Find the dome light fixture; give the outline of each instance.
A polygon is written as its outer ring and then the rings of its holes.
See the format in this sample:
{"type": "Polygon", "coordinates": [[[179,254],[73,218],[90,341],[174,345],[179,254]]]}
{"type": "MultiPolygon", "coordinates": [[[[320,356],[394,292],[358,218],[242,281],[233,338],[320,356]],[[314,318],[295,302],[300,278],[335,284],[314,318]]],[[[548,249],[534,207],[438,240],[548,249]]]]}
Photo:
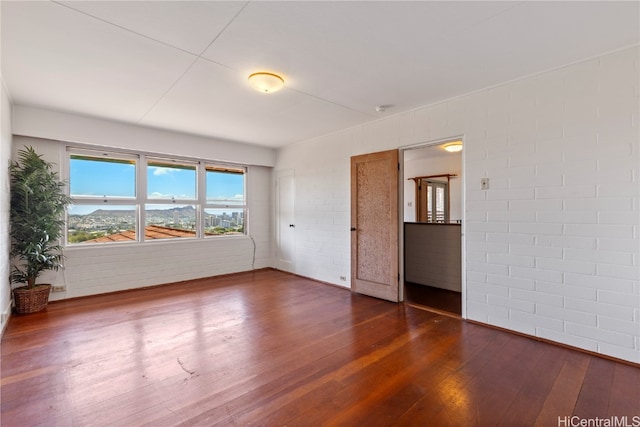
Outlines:
{"type": "Polygon", "coordinates": [[[443,145],[443,148],[448,152],[449,152],[453,153],[462,151],[463,147],[462,141],[456,141],[448,143],[447,143],[443,145]]]}
{"type": "Polygon", "coordinates": [[[271,93],[275,92],[279,90],[284,86],[284,82],[283,78],[276,74],[268,72],[258,72],[251,74],[248,78],[249,82],[254,89],[260,92],[265,93],[271,93]]]}

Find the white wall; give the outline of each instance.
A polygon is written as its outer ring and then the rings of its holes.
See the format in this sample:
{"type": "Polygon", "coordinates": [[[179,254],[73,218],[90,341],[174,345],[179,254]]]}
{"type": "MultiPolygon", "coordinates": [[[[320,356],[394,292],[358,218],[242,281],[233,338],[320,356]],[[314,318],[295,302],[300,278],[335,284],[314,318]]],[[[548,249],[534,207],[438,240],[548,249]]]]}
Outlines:
{"type": "MultiPolygon", "coordinates": [[[[52,300],[123,290],[269,267],[273,265],[271,201],[273,197],[271,190],[271,168],[263,166],[249,166],[247,175],[248,217],[248,235],[220,237],[208,239],[179,240],[123,244],[112,244],[88,247],[70,247],[65,250],[65,269],[57,272],[46,271],[39,279],[39,283],[51,283],[55,285],[66,285],[66,292],[52,293],[52,300]]],[[[13,140],[14,153],[24,146],[32,146],[48,160],[60,167],[66,154],[66,143],[53,140],[14,135],[13,140]]],[[[210,148],[191,145],[188,137],[172,143],[170,155],[192,155],[197,152],[199,158],[210,159],[221,150],[214,145],[210,148]]],[[[113,123],[102,124],[96,119],[91,119],[102,130],[108,129],[113,123]]],[[[70,129],[64,132],[73,133],[73,120],[69,120],[70,129]]],[[[263,150],[258,150],[257,156],[263,155],[263,150]]],[[[230,156],[225,156],[225,160],[231,160],[230,156]]],[[[175,136],[170,133],[166,138],[175,136]]]]}
{"type": "Polygon", "coordinates": [[[342,132],[288,146],[279,151],[276,169],[294,169],[296,178],[296,273],[341,285],[340,275],[349,276],[349,156],[400,147],[464,134],[465,148],[465,172],[466,318],[631,361],[640,363],[640,220],[639,47],[634,47],[388,118],[342,132]],[[490,177],[490,190],[479,190],[481,177],[490,177]]]}
{"type": "Polygon", "coordinates": [[[350,193],[349,189],[351,145],[352,136],[349,132],[337,134],[332,138],[327,138],[328,146],[321,145],[325,140],[311,141],[290,146],[279,153],[279,164],[281,169],[295,169],[294,221],[295,225],[295,264],[294,273],[341,286],[349,286],[350,270],[350,193]],[[345,281],[340,280],[341,276],[346,277],[345,281]]]}
{"type": "Polygon", "coordinates": [[[14,134],[104,147],[144,151],[160,154],[177,155],[221,161],[262,166],[275,166],[275,150],[265,147],[220,140],[128,124],[31,107],[14,106],[12,123],[14,134]]]}
{"type": "Polygon", "coordinates": [[[11,297],[9,278],[10,269],[9,264],[10,241],[9,234],[9,212],[10,198],[8,166],[10,158],[12,142],[11,125],[11,106],[4,82],[0,75],[0,190],[0,331],[4,330],[10,313],[11,297]]]}

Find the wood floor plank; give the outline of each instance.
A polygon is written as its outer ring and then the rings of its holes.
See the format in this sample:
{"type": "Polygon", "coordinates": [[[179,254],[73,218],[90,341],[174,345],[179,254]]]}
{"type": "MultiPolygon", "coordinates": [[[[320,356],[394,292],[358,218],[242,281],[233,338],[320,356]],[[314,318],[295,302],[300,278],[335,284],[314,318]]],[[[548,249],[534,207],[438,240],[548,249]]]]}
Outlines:
{"type": "Polygon", "coordinates": [[[449,317],[352,293],[348,291],[273,270],[260,270],[253,272],[52,303],[44,312],[33,315],[12,317],[1,343],[0,424],[10,426],[227,426],[231,425],[294,426],[418,426],[557,425],[557,415],[599,416],[632,415],[638,411],[640,368],[610,361],[449,317]]]}
{"type": "Polygon", "coordinates": [[[609,360],[593,357],[589,362],[573,413],[583,419],[605,418],[608,413],[611,392],[614,387],[613,380],[616,363],[609,360]]]}
{"type": "Polygon", "coordinates": [[[640,370],[627,365],[615,364],[614,371],[613,383],[616,387],[612,387],[607,415],[611,417],[616,416],[620,417],[627,416],[627,424],[632,424],[640,425],[640,370]]]}
{"type": "Polygon", "coordinates": [[[558,424],[558,417],[568,417],[573,413],[587,369],[590,360],[589,356],[568,350],[569,354],[563,359],[561,368],[552,386],[534,423],[534,427],[543,427],[558,424]]]}
{"type": "Polygon", "coordinates": [[[534,425],[560,371],[563,365],[564,358],[558,355],[559,352],[553,351],[549,348],[540,355],[535,364],[528,373],[522,380],[520,389],[504,416],[500,421],[500,425],[507,427],[517,425],[534,425]]]}

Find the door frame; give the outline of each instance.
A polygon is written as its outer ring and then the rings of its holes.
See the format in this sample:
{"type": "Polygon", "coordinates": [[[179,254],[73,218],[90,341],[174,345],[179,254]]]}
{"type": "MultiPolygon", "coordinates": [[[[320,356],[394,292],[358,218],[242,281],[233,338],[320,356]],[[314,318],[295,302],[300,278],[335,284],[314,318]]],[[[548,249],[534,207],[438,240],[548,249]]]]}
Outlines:
{"type": "MultiPolygon", "coordinates": [[[[399,154],[400,176],[399,183],[400,187],[398,197],[399,203],[399,220],[398,240],[399,258],[400,262],[399,269],[400,279],[399,300],[404,302],[404,283],[405,279],[404,262],[404,204],[405,204],[403,183],[404,177],[405,151],[429,147],[439,145],[453,141],[462,141],[464,148],[465,144],[464,135],[457,135],[444,138],[431,140],[409,145],[399,147],[399,154]]],[[[466,186],[465,182],[466,172],[466,150],[463,148],[461,156],[461,169],[462,173],[461,192],[461,215],[462,219],[461,228],[461,303],[461,318],[467,319],[466,289],[466,241],[465,237],[466,231],[466,186]]]]}

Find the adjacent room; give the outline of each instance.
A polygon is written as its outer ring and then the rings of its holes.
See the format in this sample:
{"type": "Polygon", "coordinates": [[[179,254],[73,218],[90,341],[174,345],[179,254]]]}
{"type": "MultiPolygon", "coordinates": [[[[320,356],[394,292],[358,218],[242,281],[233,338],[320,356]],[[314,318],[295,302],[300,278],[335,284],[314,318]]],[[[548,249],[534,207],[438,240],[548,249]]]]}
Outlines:
{"type": "Polygon", "coordinates": [[[1,48],[0,220],[1,424],[10,426],[339,425],[586,425],[596,419],[640,424],[640,3],[634,1],[359,1],[0,1],[1,48]],[[52,188],[17,179],[28,160],[42,168],[36,176],[53,178],[52,188]],[[54,192],[59,202],[51,218],[31,208],[52,203],[54,192]],[[43,304],[21,300],[37,290],[43,304]]]}

